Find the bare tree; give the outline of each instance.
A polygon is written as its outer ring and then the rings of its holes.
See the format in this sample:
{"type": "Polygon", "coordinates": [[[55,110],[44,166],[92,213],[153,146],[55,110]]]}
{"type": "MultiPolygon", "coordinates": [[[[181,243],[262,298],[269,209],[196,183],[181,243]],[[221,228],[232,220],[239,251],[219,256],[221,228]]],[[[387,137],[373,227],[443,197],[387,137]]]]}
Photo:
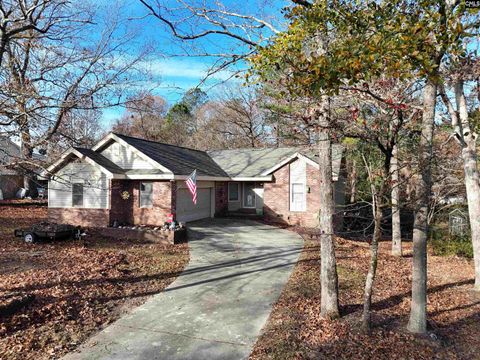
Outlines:
{"type": "Polygon", "coordinates": [[[270,135],[269,129],[266,123],[266,111],[262,107],[262,99],[261,94],[251,88],[236,86],[230,87],[223,87],[220,95],[195,114],[199,125],[197,138],[201,138],[206,133],[210,132],[218,138],[218,143],[227,148],[261,147],[269,145],[270,135]]]}
{"type": "MultiPolygon", "coordinates": [[[[185,48],[186,56],[208,57],[214,59],[214,64],[207,72],[205,79],[212,76],[221,71],[231,69],[233,77],[243,70],[232,69],[232,65],[243,61],[257,51],[257,47],[266,44],[269,38],[280,31],[278,21],[271,15],[267,15],[259,7],[256,14],[247,14],[243,13],[244,4],[232,2],[227,5],[221,1],[185,0],[174,0],[167,2],[160,0],[138,0],[144,6],[150,16],[154,17],[186,47],[188,42],[193,46],[185,48]],[[206,39],[210,40],[221,39],[221,41],[210,41],[207,46],[202,46],[197,40],[206,39]]],[[[268,6],[268,0],[263,6],[268,6]]]]}
{"type": "MultiPolygon", "coordinates": [[[[57,33],[64,23],[68,23],[80,13],[75,14],[65,15],[65,11],[69,6],[72,1],[66,0],[61,1],[55,0],[15,0],[11,1],[0,1],[0,66],[2,66],[5,55],[9,46],[13,43],[17,43],[22,40],[33,36],[38,37],[46,37],[53,33],[57,33]]],[[[78,21],[90,22],[90,17],[78,17],[78,21]]]]}
{"type": "MultiPolygon", "coordinates": [[[[139,0],[148,10],[150,15],[155,17],[172,32],[175,37],[183,41],[218,36],[233,40],[235,50],[229,49],[216,54],[206,50],[203,55],[217,57],[218,61],[209,72],[207,76],[224,69],[230,65],[238,62],[255,53],[259,47],[267,43],[270,36],[279,32],[273,23],[256,16],[243,14],[239,11],[235,11],[225,6],[219,1],[212,2],[210,8],[205,1],[191,1],[177,0],[178,7],[167,7],[161,0],[139,0]]],[[[322,316],[329,318],[335,318],[339,316],[338,303],[338,289],[333,234],[333,207],[329,206],[334,200],[329,198],[333,191],[333,186],[331,170],[331,134],[326,130],[325,123],[329,119],[328,112],[328,99],[316,97],[315,112],[319,117],[314,121],[309,115],[305,121],[315,125],[317,129],[324,128],[317,135],[320,164],[319,178],[320,186],[320,193],[326,203],[321,206],[319,227],[322,232],[322,273],[321,277],[322,287],[322,316]]],[[[307,2],[299,2],[304,6],[309,6],[307,2]]]]}
{"type": "Polygon", "coordinates": [[[113,131],[131,136],[139,137],[150,140],[157,141],[169,142],[168,134],[165,128],[165,116],[167,113],[167,103],[164,98],[145,92],[141,92],[128,98],[126,105],[126,113],[116,121],[112,128],[113,131]]]}
{"type": "MultiPolygon", "coordinates": [[[[45,148],[47,144],[57,132],[65,120],[74,112],[96,110],[123,103],[130,84],[138,80],[134,68],[144,54],[132,58],[127,51],[133,34],[119,33],[119,22],[113,9],[107,20],[98,18],[96,25],[91,22],[91,4],[86,3],[82,6],[66,1],[53,0],[39,4],[51,10],[38,17],[45,31],[29,30],[5,45],[4,60],[5,66],[0,67],[0,125],[4,133],[21,138],[23,159],[17,161],[17,166],[28,168],[35,165],[32,155],[35,148],[45,148]],[[94,38],[90,35],[94,31],[99,34],[94,38]]],[[[16,6],[20,8],[24,6],[24,1],[16,0],[16,6]]]]}

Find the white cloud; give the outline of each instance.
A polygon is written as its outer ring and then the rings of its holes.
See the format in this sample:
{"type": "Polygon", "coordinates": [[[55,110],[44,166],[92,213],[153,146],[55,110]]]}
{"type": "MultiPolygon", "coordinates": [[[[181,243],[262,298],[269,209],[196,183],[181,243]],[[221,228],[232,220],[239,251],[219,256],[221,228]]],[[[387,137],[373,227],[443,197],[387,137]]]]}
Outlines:
{"type": "MultiPolygon", "coordinates": [[[[166,58],[164,59],[159,59],[145,62],[145,68],[150,71],[151,75],[160,77],[166,80],[169,79],[187,79],[200,81],[202,79],[207,75],[209,70],[213,66],[212,62],[195,58],[166,58]]],[[[210,78],[218,81],[224,81],[230,79],[235,73],[235,68],[230,70],[222,70],[210,76],[210,78]]]]}

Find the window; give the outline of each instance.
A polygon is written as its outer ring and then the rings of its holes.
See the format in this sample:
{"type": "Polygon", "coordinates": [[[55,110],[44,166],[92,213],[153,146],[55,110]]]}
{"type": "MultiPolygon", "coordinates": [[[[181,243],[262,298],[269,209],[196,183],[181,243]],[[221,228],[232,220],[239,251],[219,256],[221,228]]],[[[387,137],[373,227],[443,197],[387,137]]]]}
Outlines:
{"type": "Polygon", "coordinates": [[[84,184],[82,183],[73,183],[72,186],[72,206],[75,207],[83,207],[83,195],[84,197],[83,190],[84,184]]]}
{"type": "Polygon", "coordinates": [[[140,207],[152,207],[153,205],[153,183],[147,182],[142,182],[140,185],[140,207]]]}
{"type": "Polygon", "coordinates": [[[237,183],[229,183],[228,192],[228,200],[233,202],[234,201],[239,201],[239,184],[237,183]]]}
{"type": "Polygon", "coordinates": [[[292,183],[291,188],[291,203],[290,210],[293,211],[305,211],[306,209],[306,201],[305,184],[301,183],[292,183]]]}

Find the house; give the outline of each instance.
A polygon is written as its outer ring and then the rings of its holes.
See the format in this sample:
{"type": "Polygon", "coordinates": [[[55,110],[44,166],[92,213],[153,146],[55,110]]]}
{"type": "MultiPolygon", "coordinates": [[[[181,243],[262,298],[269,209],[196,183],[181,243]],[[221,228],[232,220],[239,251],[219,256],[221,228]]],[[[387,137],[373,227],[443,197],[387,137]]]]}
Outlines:
{"type": "Polygon", "coordinates": [[[10,162],[12,158],[20,157],[21,154],[20,147],[9,139],[10,138],[4,136],[0,136],[0,190],[4,199],[14,198],[19,188],[24,187],[24,180],[23,176],[13,169],[7,167],[10,162]]]}
{"type": "MultiPolygon", "coordinates": [[[[318,165],[313,152],[296,148],[250,149],[211,151],[200,151],[136,138],[114,133],[110,133],[95,145],[92,149],[72,148],[63,154],[60,159],[47,169],[50,176],[48,190],[49,216],[53,221],[70,223],[86,226],[109,226],[115,222],[133,224],[161,225],[166,221],[168,214],[174,214],[178,221],[187,222],[240,211],[259,214],[270,220],[305,226],[315,226],[319,209],[318,182],[318,165]],[[191,196],[184,181],[197,169],[197,205],[193,204],[191,196]]],[[[342,146],[334,146],[333,174],[336,186],[336,202],[343,205],[343,178],[341,170],[342,146]]]]}
{"type": "MultiPolygon", "coordinates": [[[[5,136],[0,136],[0,189],[3,199],[8,199],[15,198],[19,189],[25,187],[25,173],[14,169],[10,164],[17,159],[22,158],[20,146],[15,143],[5,136]]],[[[45,161],[45,157],[37,153],[33,153],[33,160],[45,161]]],[[[33,174],[33,178],[38,187],[44,186],[41,180],[37,178],[37,174],[33,174]]]]}

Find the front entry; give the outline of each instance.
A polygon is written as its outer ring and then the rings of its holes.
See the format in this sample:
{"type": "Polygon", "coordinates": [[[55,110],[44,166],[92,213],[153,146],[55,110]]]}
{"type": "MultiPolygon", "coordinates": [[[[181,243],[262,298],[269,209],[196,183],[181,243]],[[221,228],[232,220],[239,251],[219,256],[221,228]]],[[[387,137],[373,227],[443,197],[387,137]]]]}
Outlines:
{"type": "Polygon", "coordinates": [[[243,207],[246,208],[255,208],[256,206],[256,195],[254,190],[255,188],[255,183],[250,182],[246,182],[244,183],[243,184],[243,207]]]}

